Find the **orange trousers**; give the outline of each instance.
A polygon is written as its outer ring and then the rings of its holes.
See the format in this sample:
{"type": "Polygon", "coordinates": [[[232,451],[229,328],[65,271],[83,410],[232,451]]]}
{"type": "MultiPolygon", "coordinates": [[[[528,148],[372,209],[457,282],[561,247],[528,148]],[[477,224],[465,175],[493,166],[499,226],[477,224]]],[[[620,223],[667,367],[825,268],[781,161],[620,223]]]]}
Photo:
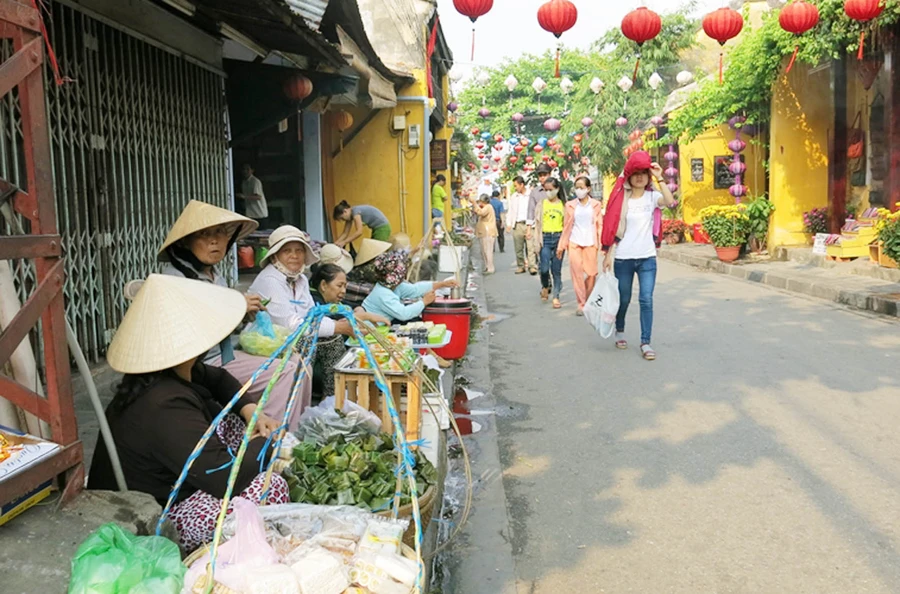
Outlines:
{"type": "Polygon", "coordinates": [[[598,250],[597,246],[586,247],[570,244],[568,252],[573,285],[579,309],[583,308],[594,287],[598,273],[598,250]]]}

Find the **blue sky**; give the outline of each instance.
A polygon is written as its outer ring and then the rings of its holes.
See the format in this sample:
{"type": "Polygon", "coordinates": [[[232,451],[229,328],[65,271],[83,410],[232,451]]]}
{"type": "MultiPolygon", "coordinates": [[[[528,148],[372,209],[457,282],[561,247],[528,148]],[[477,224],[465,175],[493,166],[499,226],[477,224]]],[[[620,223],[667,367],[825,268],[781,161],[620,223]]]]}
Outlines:
{"type": "MultiPolygon", "coordinates": [[[[541,28],[537,21],[537,10],[547,0],[494,0],[493,9],[476,22],[476,46],[475,65],[493,66],[502,61],[504,57],[517,57],[525,53],[541,53],[556,46],[556,38],[541,28]]],[[[683,0],[649,0],[645,2],[630,0],[619,2],[612,0],[572,0],[580,12],[576,26],[561,37],[564,44],[571,47],[587,47],[608,29],[619,26],[624,15],[639,6],[644,5],[660,13],[672,12],[687,2],[683,0]]],[[[471,21],[456,11],[452,0],[437,0],[443,29],[457,64],[470,65],[471,21]]],[[[697,13],[701,14],[726,5],[726,0],[697,0],[697,13]]]]}

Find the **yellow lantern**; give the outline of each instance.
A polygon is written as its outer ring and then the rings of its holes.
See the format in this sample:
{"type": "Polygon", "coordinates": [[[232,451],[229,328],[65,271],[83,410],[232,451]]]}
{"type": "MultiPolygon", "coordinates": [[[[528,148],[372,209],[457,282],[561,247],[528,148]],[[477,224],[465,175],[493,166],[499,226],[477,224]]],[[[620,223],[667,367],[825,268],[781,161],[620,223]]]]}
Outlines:
{"type": "Polygon", "coordinates": [[[353,123],[353,116],[346,111],[342,110],[333,113],[333,122],[340,134],[340,149],[343,150],[343,133],[352,127],[353,123]]]}

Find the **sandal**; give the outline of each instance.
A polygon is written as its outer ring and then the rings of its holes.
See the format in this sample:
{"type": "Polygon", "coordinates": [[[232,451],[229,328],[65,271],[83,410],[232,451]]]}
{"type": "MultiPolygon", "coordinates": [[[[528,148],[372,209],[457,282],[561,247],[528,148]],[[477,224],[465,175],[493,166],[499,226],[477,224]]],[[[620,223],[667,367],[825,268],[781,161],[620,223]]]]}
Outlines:
{"type": "Polygon", "coordinates": [[[616,332],[616,340],[615,345],[617,349],[624,350],[628,348],[628,344],[624,337],[625,336],[621,333],[616,332]]]}
{"type": "Polygon", "coordinates": [[[541,300],[544,302],[548,301],[549,297],[549,289],[547,288],[542,288],[541,293],[541,300]]]}
{"type": "Polygon", "coordinates": [[[558,298],[554,298],[552,302],[553,308],[556,309],[561,309],[561,303],[559,299],[558,298]]]}
{"type": "Polygon", "coordinates": [[[642,344],[641,349],[643,358],[648,361],[652,361],[656,359],[656,354],[649,344],[642,344]]]}

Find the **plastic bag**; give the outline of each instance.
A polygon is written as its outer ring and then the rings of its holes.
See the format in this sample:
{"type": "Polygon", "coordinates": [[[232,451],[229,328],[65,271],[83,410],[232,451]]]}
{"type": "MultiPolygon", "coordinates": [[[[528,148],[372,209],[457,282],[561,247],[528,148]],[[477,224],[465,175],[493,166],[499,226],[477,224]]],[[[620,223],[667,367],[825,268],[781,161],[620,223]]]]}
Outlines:
{"type": "Polygon", "coordinates": [[[258,356],[269,357],[284,344],[290,334],[289,329],[280,326],[274,325],[270,315],[264,311],[258,312],[254,321],[246,326],[240,335],[239,342],[243,350],[249,354],[258,356]]]}
{"type": "MultiPolygon", "coordinates": [[[[256,504],[244,498],[236,497],[233,501],[233,513],[229,517],[233,522],[233,537],[218,547],[214,578],[216,582],[239,592],[246,589],[246,571],[251,568],[279,564],[279,556],[268,543],[262,517],[256,504]]],[[[206,571],[211,556],[207,553],[192,565],[184,580],[184,589],[189,590],[206,571]]]]}
{"type": "Polygon", "coordinates": [[[324,400],[316,407],[306,409],[301,416],[296,434],[301,441],[310,438],[314,439],[318,445],[325,445],[334,435],[342,435],[348,441],[356,437],[381,433],[382,423],[378,416],[353,402],[345,400],[342,412],[336,411],[336,400],[333,395],[324,400]]]}
{"type": "Polygon", "coordinates": [[[181,554],[177,544],[161,536],[134,536],[113,522],[102,526],[86,538],[77,551],[72,561],[72,570],[68,594],[177,594],[181,591],[185,569],[181,561],[181,554]]]}
{"type": "Polygon", "coordinates": [[[588,321],[603,338],[609,338],[613,334],[620,301],[617,279],[610,270],[598,276],[594,288],[583,309],[585,317],[588,321]]]}

